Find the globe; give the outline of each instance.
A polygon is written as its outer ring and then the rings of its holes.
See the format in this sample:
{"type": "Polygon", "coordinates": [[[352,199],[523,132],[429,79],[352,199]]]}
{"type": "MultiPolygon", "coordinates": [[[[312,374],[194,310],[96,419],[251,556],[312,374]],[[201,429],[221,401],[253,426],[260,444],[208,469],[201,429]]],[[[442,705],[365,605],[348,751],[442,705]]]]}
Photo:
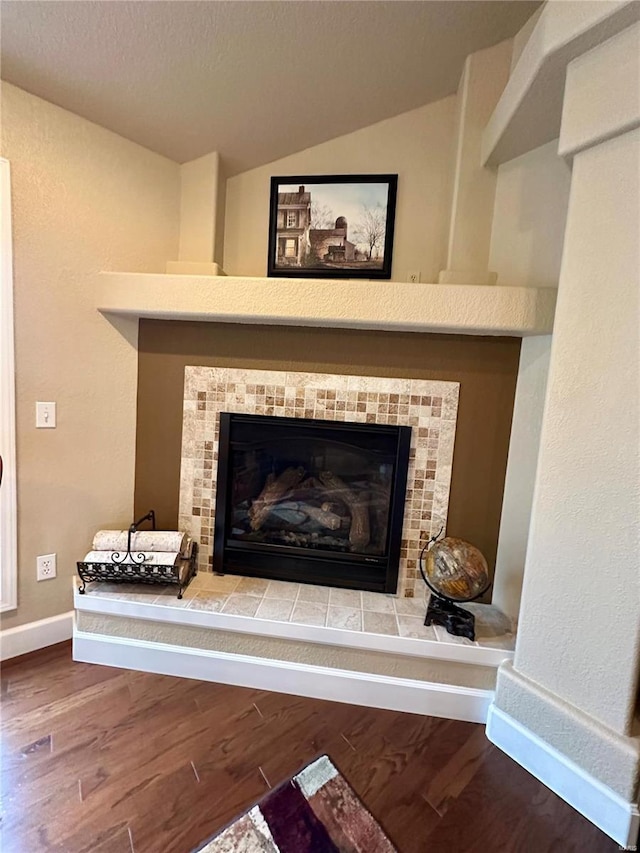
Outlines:
{"type": "Polygon", "coordinates": [[[489,586],[489,574],[486,560],[478,549],[466,541],[452,537],[447,537],[439,541],[436,541],[427,552],[424,568],[424,577],[427,584],[437,595],[454,602],[463,602],[470,601],[480,596],[489,586]]]}

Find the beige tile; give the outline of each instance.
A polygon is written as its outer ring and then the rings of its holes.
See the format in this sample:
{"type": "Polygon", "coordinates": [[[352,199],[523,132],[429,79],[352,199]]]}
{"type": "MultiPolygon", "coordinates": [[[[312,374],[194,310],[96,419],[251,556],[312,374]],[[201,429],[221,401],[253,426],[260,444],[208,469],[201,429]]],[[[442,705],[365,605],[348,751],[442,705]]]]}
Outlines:
{"type": "Polygon", "coordinates": [[[363,612],[364,631],[370,633],[390,635],[398,635],[399,632],[395,614],[384,613],[368,611],[363,612]]]}
{"type": "Polygon", "coordinates": [[[223,608],[229,597],[224,593],[217,593],[209,591],[210,592],[201,592],[189,601],[188,606],[190,610],[194,610],[214,612],[220,612],[223,608]]]}
{"type": "Polygon", "coordinates": [[[423,621],[426,614],[426,604],[424,599],[406,598],[397,598],[394,603],[397,615],[421,616],[423,621]]]}
{"type": "Polygon", "coordinates": [[[114,584],[115,590],[104,596],[113,599],[125,601],[144,603],[152,603],[158,596],[161,589],[167,594],[173,594],[177,599],[178,589],[178,585],[132,584],[125,584],[114,584]]]}
{"type": "Polygon", "coordinates": [[[476,639],[477,645],[488,648],[497,648],[512,651],[515,649],[515,635],[511,634],[507,634],[497,637],[490,637],[482,636],[476,631],[476,639]]]}
{"type": "Polygon", "coordinates": [[[357,590],[331,588],[330,593],[329,602],[330,606],[335,606],[361,609],[362,605],[361,591],[357,590]]]}
{"type": "Polygon", "coordinates": [[[249,594],[261,597],[265,594],[269,585],[269,581],[261,578],[256,578],[242,577],[234,591],[240,594],[249,594]]]}
{"type": "Polygon", "coordinates": [[[256,613],[257,618],[267,619],[279,621],[289,621],[290,616],[293,608],[293,601],[273,598],[263,598],[256,613]]]}
{"type": "MultiPolygon", "coordinates": [[[[86,586],[84,595],[89,596],[98,596],[107,597],[111,595],[119,593],[121,590],[121,584],[105,582],[88,582],[86,586]]],[[[79,579],[75,582],[79,588],[81,581],[79,579]]],[[[156,591],[156,596],[159,590],[163,589],[160,586],[156,591]]]]}
{"type": "Polygon", "coordinates": [[[161,595],[155,598],[152,603],[157,606],[166,607],[175,607],[184,608],[188,607],[193,599],[197,597],[198,591],[188,589],[184,592],[182,600],[177,598],[177,594],[169,595],[161,595]]]}
{"type": "Polygon", "coordinates": [[[358,631],[362,631],[362,611],[354,608],[335,606],[329,606],[326,625],[329,627],[358,631]]]}
{"type": "Polygon", "coordinates": [[[200,571],[196,575],[191,581],[189,585],[189,589],[195,589],[202,590],[208,588],[209,580],[212,576],[211,573],[207,573],[200,571]]]}
{"type": "Polygon", "coordinates": [[[321,602],[307,601],[301,601],[299,598],[295,605],[289,621],[316,626],[324,626],[327,618],[327,605],[321,602]]]}
{"type": "Polygon", "coordinates": [[[362,594],[362,605],[364,610],[382,613],[395,613],[394,606],[394,597],[381,593],[364,591],[362,594]]]}
{"type": "Polygon", "coordinates": [[[229,614],[247,616],[251,617],[255,615],[262,599],[255,596],[231,594],[223,608],[223,612],[229,614]]]}
{"type": "Polygon", "coordinates": [[[471,602],[461,606],[474,615],[475,619],[476,639],[480,639],[499,638],[513,633],[513,625],[511,619],[507,616],[497,607],[492,605],[471,602]]]}
{"type": "Polygon", "coordinates": [[[295,600],[299,592],[300,584],[290,582],[276,581],[270,581],[264,597],[292,600],[295,600]]]}
{"type": "Polygon", "coordinates": [[[197,577],[198,585],[201,588],[230,593],[234,591],[240,581],[240,577],[232,575],[218,575],[208,572],[200,572],[197,577]]]}
{"type": "Polygon", "coordinates": [[[398,615],[397,618],[399,629],[399,633],[401,637],[405,637],[431,640],[435,641],[437,639],[433,626],[424,626],[424,617],[398,615]]]}
{"type": "Polygon", "coordinates": [[[329,600],[330,589],[328,587],[311,585],[305,584],[301,584],[297,601],[312,602],[327,605],[329,600]]]}
{"type": "Polygon", "coordinates": [[[477,643],[471,641],[467,638],[450,634],[444,627],[438,626],[433,626],[438,640],[442,642],[467,645],[477,645],[477,643]]]}

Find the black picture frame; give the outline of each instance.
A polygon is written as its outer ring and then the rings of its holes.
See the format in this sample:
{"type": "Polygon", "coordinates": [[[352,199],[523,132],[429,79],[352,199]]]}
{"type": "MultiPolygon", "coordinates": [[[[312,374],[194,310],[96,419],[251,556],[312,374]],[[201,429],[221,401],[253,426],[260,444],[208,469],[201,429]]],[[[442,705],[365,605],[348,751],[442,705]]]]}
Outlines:
{"type": "Polygon", "coordinates": [[[271,277],[310,278],[390,279],[391,275],[398,174],[368,174],[364,175],[315,175],[275,176],[271,178],[267,276],[271,277]]]}

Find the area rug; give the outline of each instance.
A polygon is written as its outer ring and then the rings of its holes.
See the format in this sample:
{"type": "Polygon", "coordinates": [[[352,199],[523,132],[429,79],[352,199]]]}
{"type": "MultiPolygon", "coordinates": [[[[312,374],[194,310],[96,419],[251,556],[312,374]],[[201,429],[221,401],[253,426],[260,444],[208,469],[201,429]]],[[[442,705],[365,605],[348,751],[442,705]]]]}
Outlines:
{"type": "Polygon", "coordinates": [[[286,782],[271,791],[255,806],[197,849],[201,853],[397,853],[396,849],[346,781],[325,754],[316,760],[286,782]]]}

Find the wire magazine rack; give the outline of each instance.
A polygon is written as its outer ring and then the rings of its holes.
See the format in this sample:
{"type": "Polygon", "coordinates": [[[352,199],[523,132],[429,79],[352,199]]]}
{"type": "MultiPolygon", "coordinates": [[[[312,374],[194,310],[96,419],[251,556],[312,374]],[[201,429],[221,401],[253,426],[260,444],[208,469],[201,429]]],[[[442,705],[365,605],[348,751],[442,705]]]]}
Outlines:
{"type": "Polygon", "coordinates": [[[151,509],[147,514],[131,524],[128,531],[126,552],[114,551],[109,562],[93,562],[77,561],[77,569],[81,582],[79,593],[84,595],[87,583],[95,581],[122,583],[170,584],[178,586],[177,598],[182,599],[184,591],[197,572],[197,558],[198,546],[196,542],[190,541],[187,553],[171,565],[166,565],[146,563],[144,553],[131,551],[132,536],[144,522],[151,521],[152,530],[156,530],[155,512],[151,509]]]}

